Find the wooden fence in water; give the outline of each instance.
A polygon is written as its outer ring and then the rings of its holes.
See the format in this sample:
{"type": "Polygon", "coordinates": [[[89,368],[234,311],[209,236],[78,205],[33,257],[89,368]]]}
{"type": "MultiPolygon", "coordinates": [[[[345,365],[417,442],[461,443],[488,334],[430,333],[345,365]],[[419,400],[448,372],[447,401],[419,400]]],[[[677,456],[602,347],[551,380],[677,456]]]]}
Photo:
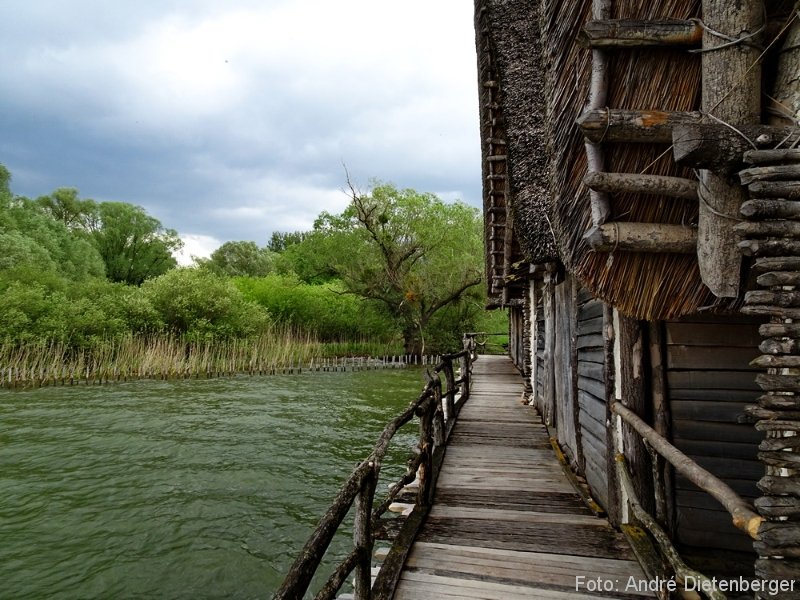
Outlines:
{"type": "Polygon", "coordinates": [[[336,357],[311,359],[307,362],[296,361],[261,363],[255,362],[248,365],[231,364],[204,368],[188,366],[183,368],[169,366],[161,367],[121,368],[106,364],[96,364],[90,361],[77,365],[64,364],[46,367],[30,365],[0,367],[0,388],[13,389],[24,389],[51,386],[97,385],[141,379],[200,379],[231,376],[240,374],[253,376],[287,374],[300,374],[306,372],[349,372],[369,370],[403,368],[410,365],[436,365],[440,360],[440,355],[398,355],[378,357],[336,357]]]}
{"type": "Polygon", "coordinates": [[[443,459],[445,447],[461,406],[469,395],[476,334],[466,334],[462,352],[442,356],[432,373],[427,370],[427,383],[418,398],[402,413],[386,425],[369,456],[358,465],[340,489],[333,502],[300,552],[282,584],[273,597],[277,600],[294,600],[304,597],[334,536],[353,506],[355,510],[353,549],[339,564],[315,596],[315,600],[332,600],[353,571],[355,600],[388,599],[392,597],[412,541],[430,509],[437,477],[443,459]],[[383,459],[394,435],[415,417],[419,417],[419,434],[418,453],[410,462],[404,476],[390,487],[387,496],[375,507],[375,497],[383,459]],[[415,481],[412,507],[404,519],[373,585],[371,578],[371,559],[376,530],[381,526],[383,516],[404,489],[415,481]],[[456,365],[460,371],[456,377],[456,365]]]}

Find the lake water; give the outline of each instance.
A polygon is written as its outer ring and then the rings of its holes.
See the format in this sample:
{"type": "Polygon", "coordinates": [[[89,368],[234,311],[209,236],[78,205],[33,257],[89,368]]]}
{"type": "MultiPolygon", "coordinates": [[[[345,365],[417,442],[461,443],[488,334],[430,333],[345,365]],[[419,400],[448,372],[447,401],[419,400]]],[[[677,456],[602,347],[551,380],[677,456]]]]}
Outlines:
{"type": "MultiPolygon", "coordinates": [[[[52,388],[20,392],[0,392],[0,598],[269,598],[346,476],[370,450],[383,425],[417,396],[423,385],[420,371],[412,368],[348,373],[307,373],[303,375],[179,381],[143,381],[96,387],[52,388]]],[[[391,454],[381,482],[397,479],[417,435],[413,425],[405,428],[391,454]]],[[[344,534],[334,541],[333,551],[343,557],[351,542],[344,534]]]]}

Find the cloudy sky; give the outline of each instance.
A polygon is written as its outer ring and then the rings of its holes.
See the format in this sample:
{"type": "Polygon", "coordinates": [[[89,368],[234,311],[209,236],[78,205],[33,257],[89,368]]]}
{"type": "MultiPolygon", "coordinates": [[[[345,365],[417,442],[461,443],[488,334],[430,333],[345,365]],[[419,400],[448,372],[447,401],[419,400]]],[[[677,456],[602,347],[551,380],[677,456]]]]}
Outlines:
{"type": "Polygon", "coordinates": [[[14,193],[35,197],[61,187],[77,187],[84,198],[137,203],[185,238],[187,254],[205,254],[226,240],[252,240],[264,245],[272,231],[307,229],[321,210],[338,211],[345,207],[343,163],[362,188],[374,177],[478,206],[480,193],[480,155],[472,3],[461,0],[150,0],[111,2],[104,0],[2,0],[0,12],[0,162],[10,168],[14,193]]]}

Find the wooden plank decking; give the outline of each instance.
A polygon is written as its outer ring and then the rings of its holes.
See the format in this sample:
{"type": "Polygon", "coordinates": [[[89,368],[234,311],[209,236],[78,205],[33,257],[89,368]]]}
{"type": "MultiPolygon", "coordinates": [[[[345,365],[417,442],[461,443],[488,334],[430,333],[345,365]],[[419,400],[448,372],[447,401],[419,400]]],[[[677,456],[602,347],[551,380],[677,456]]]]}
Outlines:
{"type": "Polygon", "coordinates": [[[646,579],[623,535],[588,510],[567,479],[550,445],[547,433],[533,408],[521,404],[523,381],[506,356],[482,356],[475,364],[471,397],[462,409],[446,452],[431,512],[411,550],[394,597],[398,600],[462,600],[473,598],[505,600],[599,598],[642,598],[625,590],[630,575],[640,580],[646,579]],[[576,591],[576,577],[617,581],[615,593],[576,591]]]}

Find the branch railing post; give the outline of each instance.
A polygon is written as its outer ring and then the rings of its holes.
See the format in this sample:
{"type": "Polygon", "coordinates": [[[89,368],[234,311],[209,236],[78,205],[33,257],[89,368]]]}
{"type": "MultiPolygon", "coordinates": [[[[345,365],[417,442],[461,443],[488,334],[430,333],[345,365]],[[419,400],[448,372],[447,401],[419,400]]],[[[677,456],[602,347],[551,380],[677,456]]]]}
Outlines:
{"type": "Polygon", "coordinates": [[[386,560],[393,566],[382,569],[373,587],[371,566],[376,527],[398,493],[416,477],[419,485],[413,510],[401,529],[400,538],[411,539],[416,534],[432,504],[436,481],[446,445],[457,415],[455,400],[457,389],[462,394],[458,407],[469,397],[474,340],[459,353],[443,356],[434,369],[435,376],[426,371],[427,382],[421,394],[399,415],[386,425],[369,457],[358,465],[344,484],[291,567],[272,600],[294,600],[304,596],[334,535],[351,509],[355,511],[353,531],[353,549],[337,567],[317,594],[314,600],[332,600],[350,575],[354,575],[353,597],[357,600],[388,599],[396,585],[409,545],[403,554],[391,554],[386,560]],[[415,415],[419,418],[419,455],[410,461],[405,475],[391,487],[387,496],[377,508],[373,507],[382,462],[391,441],[400,428],[411,421],[415,415]],[[461,376],[456,381],[453,364],[458,358],[461,376]],[[439,374],[443,371],[446,389],[439,374]]]}
{"type": "Polygon", "coordinates": [[[443,359],[444,371],[446,383],[445,397],[446,399],[446,417],[449,422],[455,417],[455,397],[456,389],[452,358],[448,356],[443,359]]]}
{"type": "Polygon", "coordinates": [[[377,481],[375,463],[370,461],[362,483],[360,492],[356,499],[356,511],[353,536],[355,549],[358,553],[358,559],[355,569],[354,600],[371,600],[371,559],[374,539],[372,525],[372,508],[377,481]]]}

